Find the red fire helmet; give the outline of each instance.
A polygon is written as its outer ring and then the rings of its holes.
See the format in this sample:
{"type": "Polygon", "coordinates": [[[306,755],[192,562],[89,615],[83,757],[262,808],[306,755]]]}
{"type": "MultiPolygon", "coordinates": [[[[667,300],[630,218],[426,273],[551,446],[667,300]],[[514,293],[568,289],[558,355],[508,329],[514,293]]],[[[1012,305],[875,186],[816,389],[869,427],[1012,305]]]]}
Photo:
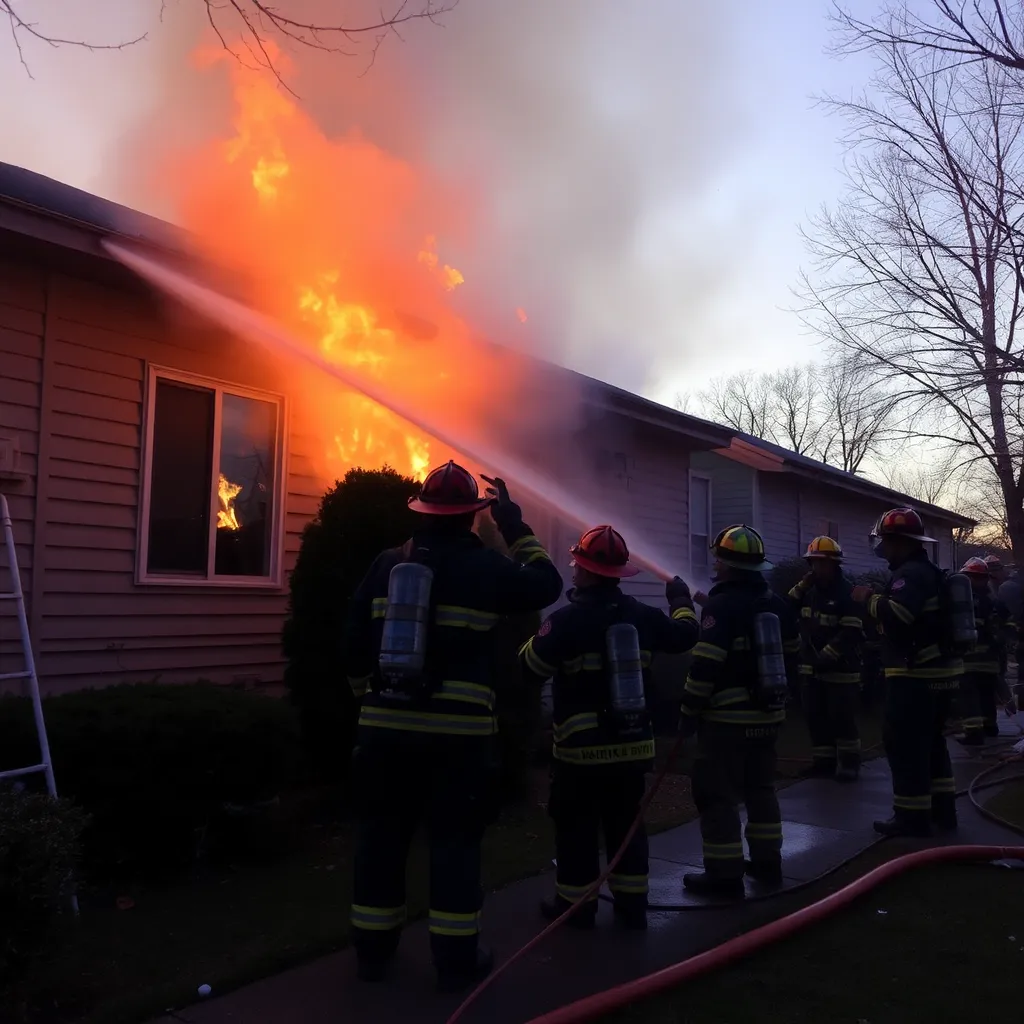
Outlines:
{"type": "Polygon", "coordinates": [[[961,574],[982,576],[986,578],[990,576],[990,567],[985,560],[979,557],[970,557],[960,569],[961,574]]]}
{"type": "Polygon", "coordinates": [[[490,504],[491,498],[481,498],[477,481],[467,470],[450,460],[446,465],[432,470],[424,480],[418,496],[409,499],[409,507],[416,512],[433,515],[459,515],[482,510],[490,504]]]}
{"type": "Polygon", "coordinates": [[[623,537],[609,525],[599,525],[585,532],[577,543],[570,548],[575,564],[596,575],[612,578],[623,578],[637,575],[641,570],[629,562],[629,551],[623,537]]]}
{"type": "Polygon", "coordinates": [[[873,539],[888,536],[904,537],[926,543],[931,543],[935,540],[925,535],[923,522],[920,516],[913,508],[903,507],[890,510],[880,516],[871,535],[873,539]]]}

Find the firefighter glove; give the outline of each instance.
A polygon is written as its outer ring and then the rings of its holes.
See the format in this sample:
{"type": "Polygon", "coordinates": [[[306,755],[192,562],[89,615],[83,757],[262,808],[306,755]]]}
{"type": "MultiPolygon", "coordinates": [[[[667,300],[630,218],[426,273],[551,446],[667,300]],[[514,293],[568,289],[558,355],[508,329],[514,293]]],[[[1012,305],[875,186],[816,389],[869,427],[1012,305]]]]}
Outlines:
{"type": "Polygon", "coordinates": [[[681,604],[689,604],[692,600],[688,585],[679,576],[675,576],[666,583],[665,591],[667,600],[670,606],[681,604]]]}
{"type": "Polygon", "coordinates": [[[491,500],[491,515],[497,527],[503,534],[507,531],[513,530],[522,525],[523,519],[521,507],[511,500],[506,484],[501,478],[493,478],[482,476],[483,480],[490,485],[485,492],[491,500]]]}

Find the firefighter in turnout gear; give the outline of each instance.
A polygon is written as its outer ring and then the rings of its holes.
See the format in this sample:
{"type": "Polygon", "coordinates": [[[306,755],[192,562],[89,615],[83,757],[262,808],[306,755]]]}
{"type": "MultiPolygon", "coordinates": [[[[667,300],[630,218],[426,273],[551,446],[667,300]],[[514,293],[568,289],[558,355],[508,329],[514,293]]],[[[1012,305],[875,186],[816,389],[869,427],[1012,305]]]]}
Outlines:
{"type": "Polygon", "coordinates": [[[874,593],[869,586],[854,587],[853,600],[864,604],[866,618],[877,624],[882,634],[882,652],[886,682],[883,740],[893,779],[893,817],[873,824],[876,831],[885,836],[928,836],[932,823],[945,830],[956,829],[955,785],[944,729],[964,665],[950,650],[944,573],[930,561],[923,544],[930,542],[918,513],[911,508],[898,508],[882,514],[869,538],[877,553],[887,561],[892,575],[883,593],[874,593]]]}
{"type": "Polygon", "coordinates": [[[787,673],[779,662],[783,653],[795,659],[800,643],[798,624],[789,602],[771,591],[761,573],[772,567],[766,560],[763,541],[753,529],[742,525],[726,528],[712,543],[716,581],[703,607],[700,642],[695,646],[681,706],[683,734],[696,732],[697,750],[692,770],[692,794],[700,815],[704,872],[683,875],[684,886],[692,892],[742,897],[744,873],[765,884],[781,883],[782,824],[775,785],[777,731],[785,716],[787,673]],[[769,640],[778,648],[775,673],[769,680],[758,666],[769,662],[769,640]],[[739,804],[747,807],[746,837],[750,861],[744,861],[739,804]],[[759,623],[774,622],[774,639],[761,635],[759,623]]]}
{"type": "Polygon", "coordinates": [[[440,990],[453,991],[476,981],[490,970],[494,958],[477,944],[482,902],[480,844],[492,816],[496,734],[495,697],[490,678],[491,632],[501,616],[539,610],[559,599],[562,578],[499,479],[483,498],[471,473],[451,461],[427,475],[418,496],[408,503],[423,518],[408,544],[379,554],[352,599],[346,634],[346,665],[354,694],[363,696],[353,761],[358,823],[352,910],[353,940],[362,980],[382,980],[398,945],[404,915],[407,853],[421,818],[426,818],[430,847],[430,942],[440,990]],[[472,529],[476,514],[487,506],[513,557],[486,548],[472,529]]]}
{"type": "MultiPolygon", "coordinates": [[[[651,768],[656,747],[646,706],[651,660],[657,652],[684,653],[696,644],[698,629],[689,589],[679,577],[666,583],[669,614],[622,593],[620,580],[637,574],[622,536],[606,524],[587,531],[571,549],[574,587],[568,592],[569,604],[553,613],[520,651],[524,673],[540,680],[553,679],[553,759],[549,811],[555,825],[557,863],[555,896],[540,907],[545,917],[552,920],[582,898],[600,875],[600,831],[609,859],[619,849],[638,814],[645,787],[645,772],[651,768]]],[[[609,882],[617,921],[628,928],[645,928],[648,890],[648,841],[641,821],[609,882]]],[[[595,892],[567,923],[573,927],[592,928],[598,907],[595,892]]]]}
{"type": "Polygon", "coordinates": [[[960,571],[971,580],[978,641],[973,650],[963,656],[964,671],[960,684],[959,700],[963,731],[956,739],[966,746],[982,745],[986,735],[995,736],[999,733],[997,718],[997,695],[1003,663],[1003,632],[1007,616],[1003,607],[991,594],[989,565],[980,557],[969,558],[960,571]]]}
{"type": "Polygon", "coordinates": [[[858,777],[860,762],[860,742],[856,718],[860,678],[860,651],[863,638],[863,626],[860,609],[851,599],[852,586],[843,576],[841,568],[843,554],[839,543],[826,535],[810,541],[805,557],[812,569],[788,594],[800,618],[801,646],[799,672],[803,686],[802,701],[812,744],[813,770],[815,774],[833,776],[839,781],[853,781],[858,777]]]}

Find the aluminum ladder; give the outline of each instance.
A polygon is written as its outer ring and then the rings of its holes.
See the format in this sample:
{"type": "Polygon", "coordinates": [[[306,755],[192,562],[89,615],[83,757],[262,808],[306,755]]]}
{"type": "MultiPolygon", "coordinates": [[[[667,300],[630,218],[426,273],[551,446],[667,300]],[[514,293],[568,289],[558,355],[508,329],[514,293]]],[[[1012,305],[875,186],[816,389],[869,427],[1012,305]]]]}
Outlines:
{"type": "Polygon", "coordinates": [[[24,670],[14,672],[0,673],[0,682],[16,680],[27,680],[32,704],[40,755],[40,763],[22,768],[0,771],[0,779],[17,777],[43,772],[49,796],[56,798],[57,794],[37,675],[25,607],[25,601],[16,551],[12,522],[6,497],[0,492],[0,520],[3,530],[12,589],[7,592],[0,592],[0,602],[14,601],[24,664],[24,670]]]}

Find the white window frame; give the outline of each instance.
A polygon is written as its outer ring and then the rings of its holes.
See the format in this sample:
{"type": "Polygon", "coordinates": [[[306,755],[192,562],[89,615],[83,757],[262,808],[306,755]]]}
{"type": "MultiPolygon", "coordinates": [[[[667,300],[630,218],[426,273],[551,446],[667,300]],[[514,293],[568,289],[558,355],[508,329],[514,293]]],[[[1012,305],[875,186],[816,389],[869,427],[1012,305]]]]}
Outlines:
{"type": "Polygon", "coordinates": [[[284,526],[285,495],[287,484],[288,403],[285,395],[255,389],[159,365],[148,364],[143,409],[143,439],[140,458],[140,495],[137,531],[135,583],[139,585],[170,587],[212,588],[280,589],[283,585],[284,526]],[[211,486],[207,570],[206,577],[153,574],[147,572],[152,464],[152,450],[155,421],[156,384],[159,379],[214,391],[213,438],[211,481],[217,481],[220,473],[220,445],[223,396],[227,394],[276,404],[278,411],[269,560],[271,572],[266,577],[214,575],[217,517],[220,506],[216,487],[211,486]]]}
{"type": "MultiPolygon", "coordinates": [[[[709,546],[714,539],[712,515],[713,503],[713,477],[708,473],[690,469],[688,473],[688,538],[687,557],[690,564],[690,572],[696,571],[695,567],[692,562],[694,532],[692,528],[693,524],[694,493],[693,482],[696,478],[707,482],[707,524],[709,532],[707,536],[709,546]]],[[[701,566],[701,568],[711,568],[711,557],[709,548],[707,566],[701,566]]]]}

